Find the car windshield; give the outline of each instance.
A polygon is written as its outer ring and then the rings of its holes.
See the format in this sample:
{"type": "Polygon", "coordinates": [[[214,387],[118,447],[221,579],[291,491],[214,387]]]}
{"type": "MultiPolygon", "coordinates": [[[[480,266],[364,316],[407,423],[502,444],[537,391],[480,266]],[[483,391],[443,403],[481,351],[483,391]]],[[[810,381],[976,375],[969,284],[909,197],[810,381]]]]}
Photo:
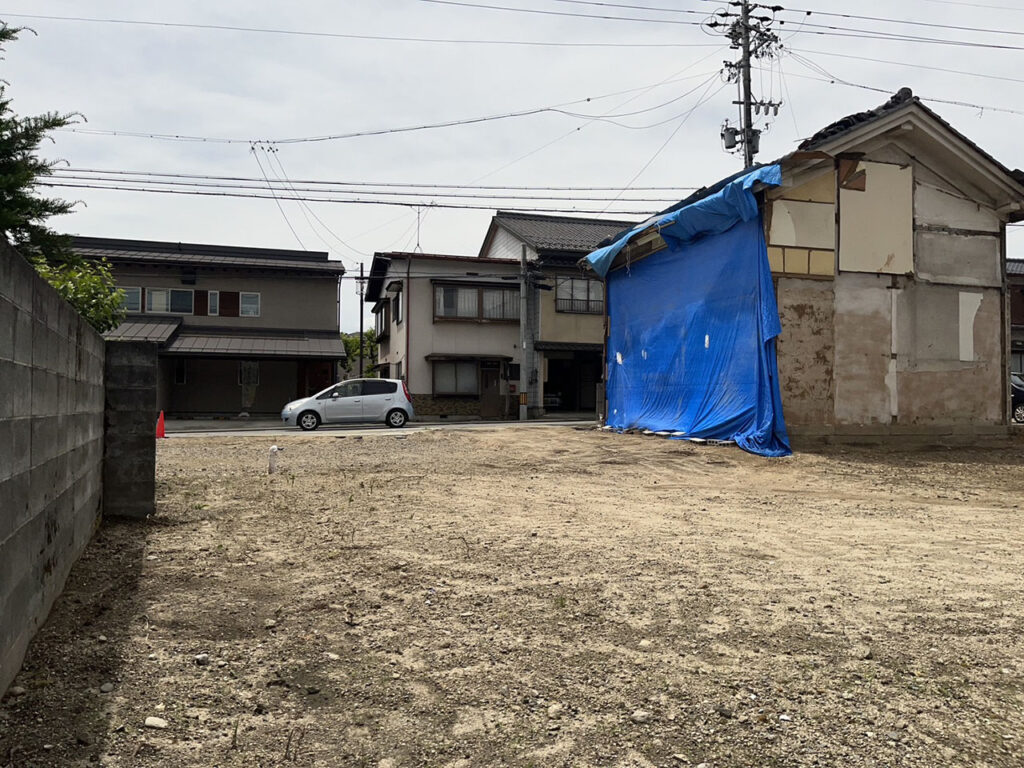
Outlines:
{"type": "Polygon", "coordinates": [[[1015,373],[1011,373],[1011,381],[1014,386],[1020,388],[1024,388],[1024,377],[1020,374],[1015,373]]]}

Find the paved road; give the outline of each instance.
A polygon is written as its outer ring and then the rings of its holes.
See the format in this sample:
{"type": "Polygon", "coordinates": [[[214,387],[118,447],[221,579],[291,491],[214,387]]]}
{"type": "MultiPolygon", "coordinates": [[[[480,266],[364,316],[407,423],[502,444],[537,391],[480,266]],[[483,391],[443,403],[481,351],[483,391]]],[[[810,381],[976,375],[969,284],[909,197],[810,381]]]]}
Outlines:
{"type": "Polygon", "coordinates": [[[234,437],[302,436],[323,437],[362,436],[403,436],[415,431],[438,430],[525,429],[550,426],[593,427],[597,421],[575,420],[540,420],[524,422],[484,422],[411,423],[401,429],[394,429],[381,425],[321,425],[316,431],[304,432],[296,427],[280,427],[273,421],[246,422],[244,427],[231,422],[198,422],[186,420],[167,421],[166,430],[168,438],[211,437],[215,436],[234,437]]]}

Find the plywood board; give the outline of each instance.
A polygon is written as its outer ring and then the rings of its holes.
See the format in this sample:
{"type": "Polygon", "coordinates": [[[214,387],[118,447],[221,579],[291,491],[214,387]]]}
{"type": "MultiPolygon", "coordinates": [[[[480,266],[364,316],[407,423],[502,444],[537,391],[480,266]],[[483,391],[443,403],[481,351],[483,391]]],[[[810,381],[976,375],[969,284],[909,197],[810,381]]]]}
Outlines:
{"type": "Polygon", "coordinates": [[[835,215],[834,206],[830,204],[781,200],[775,200],[772,206],[771,225],[769,240],[772,245],[789,246],[807,248],[833,249],[835,245],[835,215]]]}
{"type": "Polygon", "coordinates": [[[840,240],[839,267],[841,271],[893,274],[908,274],[913,272],[913,175],[912,167],[879,163],[863,162],[859,165],[867,174],[864,192],[845,189],[840,191],[840,240]]]}

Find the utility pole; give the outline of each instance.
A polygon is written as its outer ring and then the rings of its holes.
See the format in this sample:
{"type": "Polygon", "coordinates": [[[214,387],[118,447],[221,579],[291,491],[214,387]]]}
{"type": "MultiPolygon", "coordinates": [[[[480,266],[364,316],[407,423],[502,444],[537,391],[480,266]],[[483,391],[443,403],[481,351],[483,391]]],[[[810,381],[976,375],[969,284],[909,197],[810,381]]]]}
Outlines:
{"type": "Polygon", "coordinates": [[[364,264],[360,261],[360,274],[357,293],[358,297],[359,315],[359,377],[362,378],[364,374],[364,365],[363,361],[364,355],[364,309],[363,305],[364,287],[364,264]]]}
{"type": "Polygon", "coordinates": [[[732,102],[740,107],[740,128],[733,127],[727,119],[721,130],[723,145],[727,151],[734,151],[742,145],[744,168],[751,167],[758,152],[762,130],[754,127],[753,115],[763,113],[767,117],[770,111],[777,115],[782,102],[758,99],[752,94],[751,73],[753,60],[760,58],[769,58],[777,54],[780,48],[780,39],[771,29],[775,12],[784,10],[780,5],[771,6],[755,3],[750,0],[729,0],[729,5],[739,10],[718,11],[708,23],[711,28],[723,28],[731,43],[731,48],[739,51],[739,62],[725,62],[725,70],[730,80],[738,83],[738,101],[732,102]],[[755,15],[759,9],[773,15],[755,15]]]}
{"type": "Polygon", "coordinates": [[[744,167],[752,167],[754,158],[751,92],[751,61],[750,38],[750,6],[748,0],[741,0],[740,24],[741,36],[741,57],[740,66],[742,78],[742,124],[741,128],[743,137],[742,142],[744,154],[744,167]]]}
{"type": "Polygon", "coordinates": [[[521,247],[520,302],[520,348],[521,358],[519,384],[519,420],[524,421],[528,420],[529,410],[529,405],[534,389],[534,362],[532,320],[530,312],[530,295],[532,288],[532,281],[528,270],[527,247],[524,242],[521,247]]]}

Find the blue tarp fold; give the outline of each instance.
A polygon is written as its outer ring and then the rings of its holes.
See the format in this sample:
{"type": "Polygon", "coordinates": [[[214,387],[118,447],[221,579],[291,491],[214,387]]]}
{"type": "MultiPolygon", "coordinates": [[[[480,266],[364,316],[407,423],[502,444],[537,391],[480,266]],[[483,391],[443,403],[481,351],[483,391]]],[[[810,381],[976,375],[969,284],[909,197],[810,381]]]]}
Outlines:
{"type": "MultiPolygon", "coordinates": [[[[755,182],[778,185],[782,181],[779,166],[768,166],[736,179],[711,196],[666,215],[655,223],[669,247],[607,276],[609,326],[606,424],[618,429],[639,428],[676,433],[677,437],[732,440],[747,451],[768,456],[782,456],[791,453],[782,413],[774,341],[781,331],[759,211],[751,188],[755,182]]],[[[603,275],[627,241],[649,225],[631,231],[613,245],[590,254],[588,261],[603,275]]]]}

